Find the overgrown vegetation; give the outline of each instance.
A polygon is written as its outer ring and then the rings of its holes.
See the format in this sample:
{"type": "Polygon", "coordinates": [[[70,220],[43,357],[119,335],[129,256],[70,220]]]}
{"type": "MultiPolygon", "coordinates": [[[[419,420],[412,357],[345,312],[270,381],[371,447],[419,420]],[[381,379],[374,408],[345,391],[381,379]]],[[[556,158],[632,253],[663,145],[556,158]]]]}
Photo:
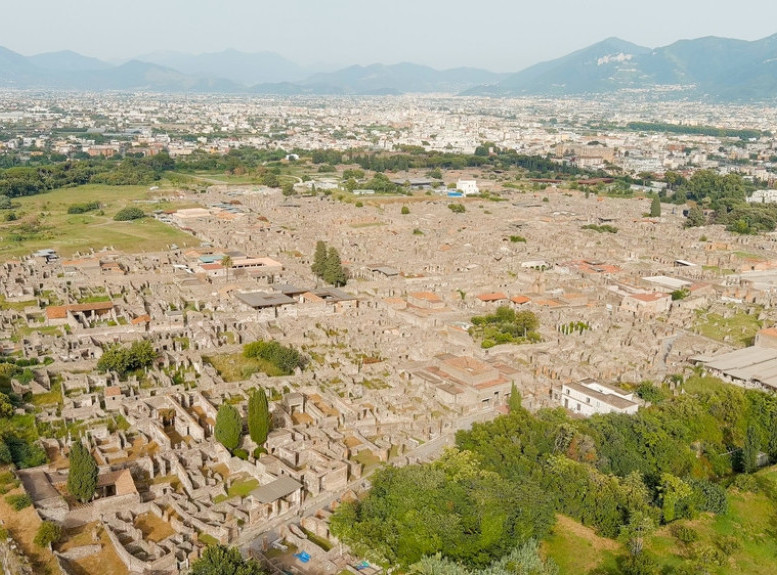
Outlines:
{"type": "MultiPolygon", "coordinates": [[[[728,484],[750,489],[759,451],[777,461],[777,396],[729,386],[712,378],[691,377],[683,386],[685,393],[676,395],[661,394],[657,402],[632,416],[616,414],[599,415],[586,420],[572,419],[562,410],[542,410],[534,416],[515,403],[508,415],[457,433],[456,448],[436,463],[380,470],[373,479],[373,488],[364,500],[340,506],[332,521],[333,532],[360,552],[385,564],[412,565],[426,555],[455,561],[470,569],[482,567],[535,537],[546,537],[557,512],[595,529],[599,535],[623,541],[626,553],[617,573],[657,573],[655,557],[646,553],[654,527],[709,514],[724,516],[731,506],[728,484]]],[[[718,549],[734,552],[737,541],[719,539],[718,549]]],[[[777,499],[777,485],[767,489],[777,499]]],[[[686,568],[699,563],[691,558],[686,568]]]]}
{"type": "Polygon", "coordinates": [[[614,226],[607,224],[600,225],[594,224],[581,225],[581,229],[587,230],[591,230],[600,233],[611,233],[613,234],[618,232],[618,228],[614,226]]]}
{"type": "Polygon", "coordinates": [[[529,311],[522,311],[516,312],[508,306],[500,306],[493,314],[482,316],[476,316],[471,319],[473,325],[469,331],[471,336],[481,342],[481,347],[485,349],[498,345],[511,343],[515,344],[534,343],[540,341],[541,337],[536,330],[539,326],[539,321],[535,314],[529,311]]]}
{"type": "Polygon", "coordinates": [[[276,341],[258,341],[247,344],[243,347],[243,355],[247,358],[261,360],[270,364],[276,368],[282,375],[290,375],[298,368],[304,368],[307,362],[305,356],[297,350],[291,347],[284,346],[276,341]]]}
{"type": "Polygon", "coordinates": [[[103,372],[108,371],[114,371],[123,377],[129,373],[150,366],[156,358],[157,354],[151,343],[147,340],[135,341],[128,347],[122,346],[117,344],[105,350],[97,363],[98,370],[103,372]]]}

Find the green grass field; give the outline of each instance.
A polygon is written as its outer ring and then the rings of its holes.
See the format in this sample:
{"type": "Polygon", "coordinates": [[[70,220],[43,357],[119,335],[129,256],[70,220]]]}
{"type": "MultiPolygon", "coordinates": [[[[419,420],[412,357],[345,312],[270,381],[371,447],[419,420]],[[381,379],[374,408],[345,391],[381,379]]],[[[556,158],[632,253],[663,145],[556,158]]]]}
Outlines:
{"type": "MultiPolygon", "coordinates": [[[[676,568],[693,564],[704,564],[706,572],[717,575],[764,575],[777,573],[777,539],[774,532],[777,527],[777,501],[762,493],[742,492],[732,488],[729,492],[729,511],[722,515],[704,514],[693,520],[682,520],[658,529],[647,546],[647,551],[659,561],[660,573],[672,574],[676,568]],[[678,525],[688,526],[698,534],[698,541],[685,545],[673,533],[678,525]],[[740,544],[726,551],[721,549],[726,538],[736,538],[740,544]]],[[[567,517],[559,516],[552,534],[543,544],[543,552],[560,566],[560,573],[611,575],[620,573],[617,562],[628,554],[622,543],[597,536],[594,531],[567,517]]],[[[771,481],[777,491],[777,466],[760,471],[758,475],[771,481]]]]}
{"type": "Polygon", "coordinates": [[[726,341],[733,345],[743,347],[752,345],[756,333],[762,326],[758,319],[758,313],[749,314],[742,310],[731,309],[736,312],[728,318],[718,314],[698,310],[694,326],[702,335],[721,342],[726,341]]]}
{"type": "Polygon", "coordinates": [[[209,356],[203,356],[203,360],[213,366],[224,381],[229,382],[243,381],[249,379],[255,373],[262,372],[270,376],[278,376],[283,375],[283,372],[273,365],[268,362],[258,359],[244,357],[242,353],[236,353],[234,354],[225,354],[209,356]]]}
{"type": "Polygon", "coordinates": [[[181,247],[199,245],[199,241],[192,236],[173,227],[150,218],[128,222],[115,222],[112,217],[126,205],[137,205],[147,213],[160,209],[172,209],[196,205],[191,202],[180,202],[154,201],[165,194],[165,188],[151,192],[148,186],[116,186],[88,185],[72,188],[63,188],[39,195],[13,199],[20,206],[13,210],[18,220],[0,222],[0,261],[13,257],[28,254],[39,249],[50,248],[57,250],[61,256],[67,257],[77,252],[85,252],[110,247],[118,251],[133,253],[164,250],[172,243],[181,247]],[[80,214],[66,214],[69,205],[99,200],[103,212],[96,211],[80,214]]]}

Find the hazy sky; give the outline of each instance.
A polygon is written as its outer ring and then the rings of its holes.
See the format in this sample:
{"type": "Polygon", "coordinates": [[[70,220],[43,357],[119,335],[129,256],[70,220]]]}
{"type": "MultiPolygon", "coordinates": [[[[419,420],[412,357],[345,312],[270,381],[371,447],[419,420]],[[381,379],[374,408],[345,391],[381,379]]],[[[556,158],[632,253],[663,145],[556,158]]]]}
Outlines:
{"type": "Polygon", "coordinates": [[[8,2],[0,18],[0,45],[26,55],[67,49],[104,59],[124,59],[158,50],[174,50],[194,53],[218,51],[229,48],[252,52],[272,51],[303,64],[323,62],[339,65],[411,61],[437,67],[476,66],[498,71],[516,71],[539,61],[551,59],[614,35],[648,47],[665,45],[680,39],[713,35],[753,40],[777,33],[777,2],[773,0],[552,0],[480,0],[129,0],[39,0],[8,2]]]}

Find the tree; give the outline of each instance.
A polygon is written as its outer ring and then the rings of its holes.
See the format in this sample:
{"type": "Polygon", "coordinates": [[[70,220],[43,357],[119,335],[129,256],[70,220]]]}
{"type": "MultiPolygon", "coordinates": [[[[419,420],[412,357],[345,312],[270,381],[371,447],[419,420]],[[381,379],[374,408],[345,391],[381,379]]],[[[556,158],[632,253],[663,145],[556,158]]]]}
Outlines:
{"type": "Polygon", "coordinates": [[[227,280],[225,281],[228,281],[229,271],[233,266],[233,261],[231,257],[232,256],[226,255],[221,259],[221,265],[226,271],[226,276],[227,280]]]}
{"type": "Polygon", "coordinates": [[[661,217],[661,202],[659,197],[655,196],[651,202],[650,213],[650,217],[661,217]]]}
{"type": "Polygon", "coordinates": [[[58,542],[61,538],[63,534],[62,526],[52,521],[45,520],[40,525],[34,539],[35,544],[41,547],[50,548],[51,544],[58,542]]]}
{"type": "Polygon", "coordinates": [[[345,271],[342,266],[341,260],[338,252],[334,247],[330,247],[327,253],[325,262],[323,278],[326,282],[338,287],[345,285],[347,282],[347,277],[345,271]]]}
{"type": "Polygon", "coordinates": [[[113,346],[106,350],[98,361],[97,366],[98,370],[102,372],[107,371],[114,371],[123,376],[130,372],[138,370],[147,367],[152,364],[157,355],[155,350],[150,342],[146,340],[133,342],[129,348],[118,345],[113,346]]]}
{"type": "Polygon", "coordinates": [[[630,516],[629,523],[621,528],[621,538],[626,545],[631,556],[635,557],[642,554],[646,545],[655,529],[655,525],[652,519],[648,515],[638,512],[630,516]]]}
{"type": "Polygon", "coordinates": [[[238,549],[234,547],[228,547],[221,545],[213,545],[206,548],[201,557],[191,565],[191,575],[265,575],[264,571],[259,563],[252,559],[243,559],[238,549]]]}
{"type": "Polygon", "coordinates": [[[138,219],[145,217],[145,214],[142,209],[132,206],[128,206],[117,212],[113,219],[116,221],[128,221],[138,219]]]}
{"type": "Polygon", "coordinates": [[[258,446],[262,446],[267,439],[270,428],[271,421],[267,396],[264,388],[258,388],[253,391],[249,397],[248,406],[248,425],[250,437],[258,446]]]}
{"type": "Polygon", "coordinates": [[[96,462],[87,448],[79,441],[74,442],[69,455],[69,461],[70,465],[67,483],[67,487],[70,494],[83,503],[90,501],[94,495],[97,487],[98,467],[96,462]]]}
{"type": "Polygon", "coordinates": [[[327,256],[327,247],[324,241],[319,240],[316,245],[313,264],[311,265],[311,269],[316,276],[323,277],[324,274],[327,256]]]}
{"type": "Polygon", "coordinates": [[[10,400],[9,396],[4,393],[0,392],[0,417],[11,417],[14,412],[14,407],[10,400]]]}
{"type": "Polygon", "coordinates": [[[517,388],[516,384],[513,382],[511,389],[511,392],[508,403],[510,413],[514,413],[518,412],[522,410],[522,399],[520,393],[517,388]]]}
{"type": "Polygon", "coordinates": [[[282,192],[283,196],[288,197],[294,195],[295,190],[294,189],[294,184],[290,182],[288,182],[282,185],[282,192]]]}
{"type": "Polygon", "coordinates": [[[239,411],[232,405],[224,402],[220,407],[217,413],[214,434],[216,439],[231,452],[239,445],[242,432],[242,421],[239,411]]]}
{"type": "Polygon", "coordinates": [[[746,473],[752,473],[758,469],[758,457],[760,450],[760,442],[757,429],[755,425],[751,423],[747,429],[744,445],[742,451],[742,470],[746,473]]]}
{"type": "Polygon", "coordinates": [[[688,217],[685,221],[685,228],[697,228],[706,224],[707,220],[703,210],[698,206],[692,206],[688,211],[688,217]]]}

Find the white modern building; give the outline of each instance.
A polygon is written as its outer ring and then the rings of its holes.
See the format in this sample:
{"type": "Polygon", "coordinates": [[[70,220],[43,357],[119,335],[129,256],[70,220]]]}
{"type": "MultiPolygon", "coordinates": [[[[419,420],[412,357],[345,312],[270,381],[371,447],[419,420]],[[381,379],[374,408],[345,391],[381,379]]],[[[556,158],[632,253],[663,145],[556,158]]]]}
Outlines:
{"type": "Polygon", "coordinates": [[[475,180],[458,180],[456,185],[456,189],[461,192],[464,196],[477,195],[480,193],[479,189],[475,180]]]}
{"type": "Polygon", "coordinates": [[[573,412],[587,417],[595,414],[616,413],[634,414],[638,411],[639,405],[634,398],[634,394],[606,384],[599,383],[588,378],[579,382],[562,384],[561,394],[556,397],[565,408],[573,412]]]}

